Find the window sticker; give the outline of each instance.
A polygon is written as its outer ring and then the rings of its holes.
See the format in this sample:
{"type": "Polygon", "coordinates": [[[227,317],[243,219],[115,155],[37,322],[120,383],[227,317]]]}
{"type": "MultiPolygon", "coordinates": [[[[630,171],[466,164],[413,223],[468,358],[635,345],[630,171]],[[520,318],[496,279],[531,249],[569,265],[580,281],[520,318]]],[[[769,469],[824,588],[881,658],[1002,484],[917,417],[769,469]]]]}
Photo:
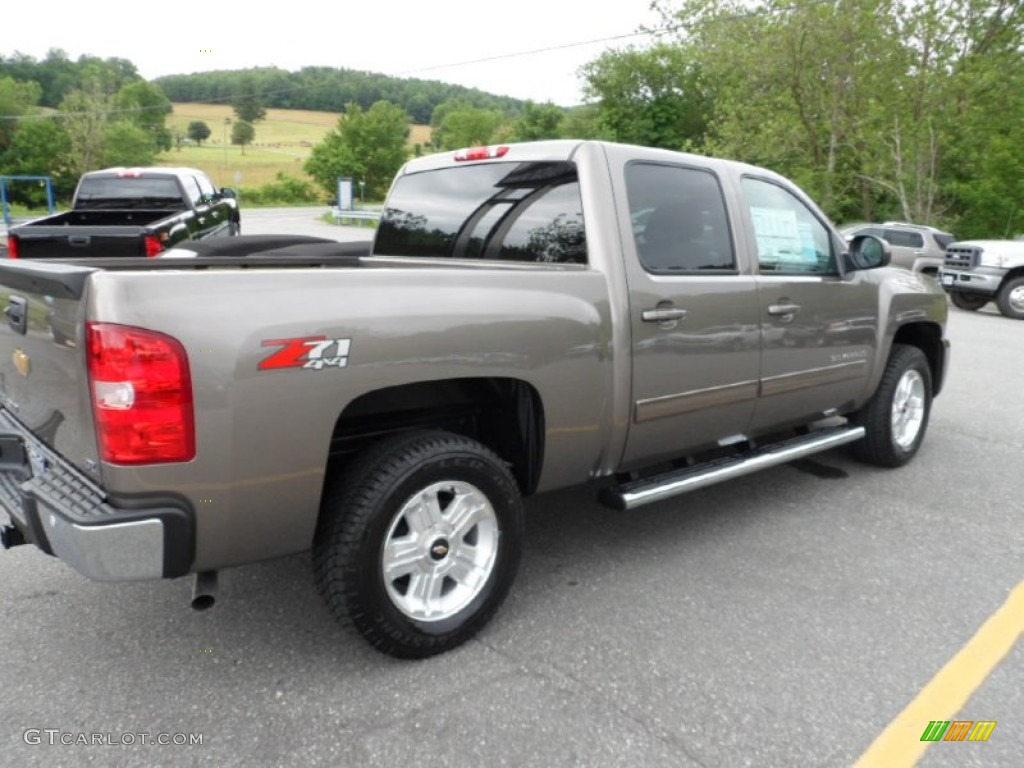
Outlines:
{"type": "Polygon", "coordinates": [[[802,239],[795,211],[789,209],[750,207],[759,253],[759,260],[763,263],[777,263],[781,261],[793,261],[803,253],[802,239]]]}

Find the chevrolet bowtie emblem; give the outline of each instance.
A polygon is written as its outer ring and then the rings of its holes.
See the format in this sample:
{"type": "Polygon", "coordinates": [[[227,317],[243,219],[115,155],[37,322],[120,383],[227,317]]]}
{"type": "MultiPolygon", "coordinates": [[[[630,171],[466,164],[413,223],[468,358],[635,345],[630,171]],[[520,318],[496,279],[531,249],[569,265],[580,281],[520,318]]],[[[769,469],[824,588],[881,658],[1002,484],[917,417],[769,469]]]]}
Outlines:
{"type": "Polygon", "coordinates": [[[20,349],[16,349],[12,354],[13,363],[17,371],[23,376],[28,376],[31,369],[30,359],[29,356],[20,349]]]}

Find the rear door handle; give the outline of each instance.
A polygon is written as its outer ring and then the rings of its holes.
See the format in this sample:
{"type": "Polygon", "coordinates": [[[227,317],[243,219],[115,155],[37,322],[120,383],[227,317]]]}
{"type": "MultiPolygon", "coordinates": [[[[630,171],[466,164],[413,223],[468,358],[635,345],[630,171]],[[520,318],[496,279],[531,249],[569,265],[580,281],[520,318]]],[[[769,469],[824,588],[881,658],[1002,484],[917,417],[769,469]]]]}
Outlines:
{"type": "Polygon", "coordinates": [[[800,305],[792,304],[771,304],[767,310],[770,315],[777,316],[791,316],[797,313],[801,309],[800,305]]]}
{"type": "Polygon", "coordinates": [[[641,317],[644,322],[662,322],[680,320],[686,317],[687,310],[675,308],[656,308],[642,311],[641,317]]]}

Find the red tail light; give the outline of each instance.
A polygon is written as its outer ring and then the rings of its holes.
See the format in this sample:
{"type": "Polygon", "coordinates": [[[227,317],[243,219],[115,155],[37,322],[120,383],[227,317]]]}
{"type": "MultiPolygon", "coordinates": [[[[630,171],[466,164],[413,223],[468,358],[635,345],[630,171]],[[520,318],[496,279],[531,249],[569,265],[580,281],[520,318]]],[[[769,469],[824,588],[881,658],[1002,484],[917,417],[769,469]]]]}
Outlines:
{"type": "Polygon", "coordinates": [[[144,238],[144,245],[146,257],[155,257],[164,250],[163,245],[157,237],[152,235],[149,235],[144,238]]]}
{"type": "Polygon", "coordinates": [[[8,258],[15,259],[19,258],[19,245],[17,236],[11,235],[8,239],[8,258]]]}
{"type": "Polygon", "coordinates": [[[468,161],[500,158],[506,155],[510,147],[502,145],[503,146],[484,146],[462,149],[455,152],[454,157],[455,161],[468,161]]]}
{"type": "Polygon", "coordinates": [[[103,461],[116,464],[140,464],[189,461],[195,457],[195,436],[192,389],[187,355],[182,345],[174,338],[157,332],[115,324],[89,322],[87,326],[87,361],[100,455],[103,461]]]}

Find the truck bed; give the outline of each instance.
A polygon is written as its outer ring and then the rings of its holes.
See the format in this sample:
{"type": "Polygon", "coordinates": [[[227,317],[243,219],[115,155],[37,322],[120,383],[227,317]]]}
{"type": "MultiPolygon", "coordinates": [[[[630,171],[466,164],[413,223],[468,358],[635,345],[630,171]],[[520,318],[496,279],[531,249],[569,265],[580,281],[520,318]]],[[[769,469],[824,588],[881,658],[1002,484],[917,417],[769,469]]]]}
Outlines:
{"type": "Polygon", "coordinates": [[[13,230],[11,234],[17,238],[19,258],[63,259],[80,255],[99,255],[124,257],[145,256],[144,236],[154,230],[147,228],[159,222],[179,215],[181,211],[165,209],[133,210],[98,210],[73,210],[27,223],[13,230]]]}
{"type": "Polygon", "coordinates": [[[88,227],[99,226],[105,227],[116,226],[128,226],[135,227],[144,226],[179,212],[182,209],[162,209],[151,209],[113,210],[107,209],[86,209],[72,210],[26,223],[24,227],[30,228],[31,233],[39,232],[47,228],[60,228],[84,226],[88,227]]]}

